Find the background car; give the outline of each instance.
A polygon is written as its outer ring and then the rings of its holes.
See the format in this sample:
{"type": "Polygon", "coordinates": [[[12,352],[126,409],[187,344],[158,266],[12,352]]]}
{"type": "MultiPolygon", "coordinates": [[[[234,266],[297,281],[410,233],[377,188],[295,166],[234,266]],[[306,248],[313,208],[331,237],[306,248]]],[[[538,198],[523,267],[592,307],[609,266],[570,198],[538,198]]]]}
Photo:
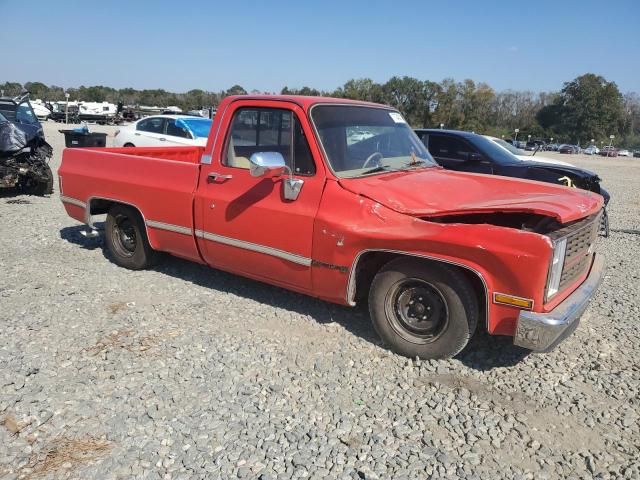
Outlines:
{"type": "Polygon", "coordinates": [[[600,151],[600,156],[609,157],[616,157],[618,156],[618,152],[616,148],[612,146],[604,146],[600,151]]]}
{"type": "Polygon", "coordinates": [[[593,145],[591,145],[589,146],[583,150],[583,153],[589,155],[595,155],[599,154],[600,150],[597,146],[593,145]]]}
{"type": "Polygon", "coordinates": [[[539,163],[543,163],[561,165],[575,167],[575,166],[569,163],[547,157],[536,155],[537,151],[532,154],[528,154],[501,139],[497,138],[498,137],[484,136],[519,159],[523,161],[534,161],[539,163]]]}
{"type": "Polygon", "coordinates": [[[618,150],[618,156],[630,157],[631,156],[631,152],[629,150],[625,149],[622,149],[618,150]]]}
{"type": "Polygon", "coordinates": [[[532,151],[543,150],[545,145],[546,144],[542,141],[538,140],[534,140],[532,141],[528,141],[525,146],[524,150],[528,151],[532,151]]]}
{"type": "Polygon", "coordinates": [[[121,128],[115,132],[114,145],[126,147],[180,146],[206,146],[208,135],[211,128],[212,121],[201,117],[182,115],[157,115],[144,118],[127,126],[121,128]]]}
{"type": "Polygon", "coordinates": [[[577,146],[568,144],[563,144],[558,148],[558,152],[562,154],[574,154],[579,152],[579,150],[577,146]]]}
{"type": "Polygon", "coordinates": [[[532,160],[523,161],[485,136],[463,131],[432,129],[418,129],[414,131],[425,145],[437,163],[447,169],[470,172],[499,175],[540,181],[584,189],[601,194],[607,204],[610,197],[607,191],[599,185],[601,180],[594,172],[566,164],[553,164],[537,162],[535,157],[527,157],[532,160]]]}

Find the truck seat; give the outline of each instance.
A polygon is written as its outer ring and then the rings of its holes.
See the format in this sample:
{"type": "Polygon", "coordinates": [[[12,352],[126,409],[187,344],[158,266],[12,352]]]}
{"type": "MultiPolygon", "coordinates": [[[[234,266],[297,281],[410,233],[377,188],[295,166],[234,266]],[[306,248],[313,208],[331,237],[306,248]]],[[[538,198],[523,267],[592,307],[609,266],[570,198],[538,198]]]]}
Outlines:
{"type": "Polygon", "coordinates": [[[229,143],[227,154],[227,160],[226,164],[231,167],[249,169],[250,167],[250,163],[248,158],[243,156],[236,156],[235,151],[234,143],[233,142],[233,138],[230,138],[229,143]]]}

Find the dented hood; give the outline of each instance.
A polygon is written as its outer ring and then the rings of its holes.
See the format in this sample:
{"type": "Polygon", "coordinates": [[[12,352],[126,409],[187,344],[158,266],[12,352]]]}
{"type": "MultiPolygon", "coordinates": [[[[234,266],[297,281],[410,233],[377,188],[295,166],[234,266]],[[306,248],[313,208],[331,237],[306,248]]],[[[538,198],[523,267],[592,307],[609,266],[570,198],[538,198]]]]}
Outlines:
{"type": "Polygon", "coordinates": [[[349,179],[341,179],[340,184],[345,188],[359,195],[364,196],[398,212],[414,216],[427,217],[434,217],[458,214],[497,212],[521,212],[538,214],[553,217],[562,224],[583,218],[596,212],[602,207],[603,201],[601,196],[587,191],[545,183],[498,176],[448,171],[440,168],[429,168],[402,172],[389,172],[378,175],[349,179]]]}

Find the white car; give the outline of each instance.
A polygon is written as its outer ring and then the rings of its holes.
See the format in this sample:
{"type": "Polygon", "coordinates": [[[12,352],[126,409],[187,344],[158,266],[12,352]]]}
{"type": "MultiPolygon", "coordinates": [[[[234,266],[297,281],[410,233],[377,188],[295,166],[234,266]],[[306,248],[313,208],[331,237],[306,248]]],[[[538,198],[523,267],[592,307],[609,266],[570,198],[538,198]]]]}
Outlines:
{"type": "Polygon", "coordinates": [[[600,153],[600,149],[596,146],[595,145],[591,145],[589,146],[583,150],[583,153],[589,155],[596,155],[600,153]]]}
{"type": "Polygon", "coordinates": [[[621,156],[630,157],[631,155],[630,151],[626,149],[622,149],[618,150],[618,156],[621,156]]]}
{"type": "Polygon", "coordinates": [[[46,121],[51,114],[51,112],[45,105],[41,100],[37,99],[35,100],[30,100],[30,103],[35,114],[39,121],[46,121]]]}
{"type": "Polygon", "coordinates": [[[564,166],[575,167],[575,165],[559,160],[554,159],[549,157],[545,157],[536,155],[528,155],[523,151],[503,140],[495,137],[484,135],[484,137],[492,141],[502,148],[523,161],[531,161],[548,164],[562,165],[564,166]]]}
{"type": "Polygon", "coordinates": [[[211,128],[212,120],[204,118],[184,115],[157,115],[144,118],[121,128],[115,132],[114,145],[118,147],[145,147],[168,146],[206,146],[208,135],[211,128]]]}

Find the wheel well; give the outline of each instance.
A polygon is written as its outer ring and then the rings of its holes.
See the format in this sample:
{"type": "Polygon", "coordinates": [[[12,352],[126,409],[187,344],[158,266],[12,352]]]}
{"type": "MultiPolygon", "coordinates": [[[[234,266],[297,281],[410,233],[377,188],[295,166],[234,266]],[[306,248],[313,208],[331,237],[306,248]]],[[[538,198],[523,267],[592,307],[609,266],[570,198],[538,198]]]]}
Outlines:
{"type": "Polygon", "coordinates": [[[107,214],[110,209],[113,205],[124,205],[134,209],[139,215],[145,225],[145,229],[148,230],[146,224],[145,218],[140,209],[135,205],[128,203],[115,200],[99,198],[91,198],[88,203],[85,221],[91,228],[93,228],[92,215],[102,215],[107,214]]]}
{"type": "Polygon", "coordinates": [[[412,255],[393,252],[374,251],[372,252],[367,252],[360,257],[354,273],[356,283],[355,298],[356,302],[366,301],[374,277],[384,266],[392,260],[401,257],[413,257],[418,262],[422,262],[426,264],[444,263],[449,267],[457,270],[462,273],[472,286],[477,297],[479,310],[479,319],[478,324],[486,326],[487,320],[487,292],[484,281],[479,274],[468,268],[435,259],[416,257],[412,255]]]}
{"type": "Polygon", "coordinates": [[[108,213],[109,209],[115,204],[120,203],[112,200],[100,199],[91,199],[89,207],[89,215],[97,215],[104,214],[108,213]]]}

